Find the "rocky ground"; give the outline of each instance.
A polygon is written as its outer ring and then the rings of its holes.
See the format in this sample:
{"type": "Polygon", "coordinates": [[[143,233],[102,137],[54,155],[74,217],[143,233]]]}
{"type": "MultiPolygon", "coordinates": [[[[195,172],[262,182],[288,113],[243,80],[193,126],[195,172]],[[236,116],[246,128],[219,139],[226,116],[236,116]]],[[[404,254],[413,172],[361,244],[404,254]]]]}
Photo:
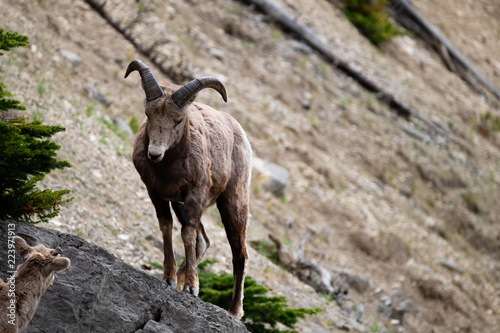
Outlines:
{"type": "MultiPolygon", "coordinates": [[[[25,222],[17,224],[16,231],[28,240],[36,240],[50,248],[61,248],[63,256],[71,258],[71,271],[64,271],[55,273],[55,280],[48,291],[43,296],[33,318],[23,332],[27,333],[60,332],[130,332],[136,333],[211,332],[248,332],[245,326],[225,310],[192,296],[188,296],[166,287],[161,280],[127,265],[107,251],[76,236],[33,226],[25,222]]],[[[7,252],[7,230],[12,220],[0,222],[0,232],[2,239],[0,250],[7,252]]],[[[9,271],[6,260],[0,263],[0,278],[6,281],[11,275],[3,273],[9,271]]]]}
{"type": "MultiPolygon", "coordinates": [[[[268,260],[261,251],[251,250],[247,274],[289,299],[296,307],[322,307],[324,311],[299,323],[299,331],[338,331],[340,327],[357,331],[454,332],[497,332],[500,324],[500,230],[497,222],[499,214],[499,135],[494,126],[494,117],[500,117],[499,105],[473,92],[463,81],[447,70],[433,50],[413,36],[400,36],[376,49],[351,26],[334,3],[327,1],[275,1],[329,43],[334,53],[421,113],[426,118],[451,132],[454,141],[433,136],[419,120],[404,120],[353,81],[330,66],[306,47],[244,3],[230,0],[204,1],[106,1],[105,11],[140,44],[154,51],[149,60],[83,1],[22,0],[14,2],[0,1],[6,19],[1,27],[29,36],[31,46],[6,53],[0,60],[2,80],[33,118],[66,127],[66,131],[53,138],[62,146],[58,157],[70,161],[73,167],[49,175],[42,186],[71,189],[74,200],[62,209],[60,216],[43,226],[76,234],[108,250],[137,269],[149,262],[162,262],[161,240],[154,211],[130,158],[133,136],[126,124],[133,118],[143,121],[142,94],[138,76],[122,79],[128,62],[138,57],[151,65],[153,59],[171,70],[169,78],[152,65],[156,77],[178,81],[199,75],[215,75],[227,86],[229,102],[225,105],[216,93],[202,92],[198,100],[233,114],[247,132],[257,158],[283,166],[290,174],[284,197],[276,197],[266,185],[270,177],[254,169],[249,236],[257,245],[271,233],[293,250],[310,227],[315,230],[305,245],[305,257],[331,271],[336,286],[343,285],[341,271],[367,284],[363,288],[347,285],[349,293],[344,300],[347,311],[268,260]],[[365,309],[359,325],[351,319],[361,303],[365,309]]],[[[450,11],[447,1],[412,1],[497,88],[500,84],[499,12],[493,0],[473,1],[463,0],[450,11]]],[[[208,209],[204,225],[213,244],[205,256],[219,261],[213,268],[216,272],[230,271],[231,254],[216,209],[208,209]]],[[[181,253],[179,227],[176,223],[176,242],[181,253]]]]}

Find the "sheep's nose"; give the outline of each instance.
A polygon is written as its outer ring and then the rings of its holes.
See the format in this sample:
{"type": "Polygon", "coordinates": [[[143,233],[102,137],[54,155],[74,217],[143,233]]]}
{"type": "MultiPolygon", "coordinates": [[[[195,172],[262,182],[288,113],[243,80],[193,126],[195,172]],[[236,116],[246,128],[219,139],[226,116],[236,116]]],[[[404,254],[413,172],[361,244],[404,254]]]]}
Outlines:
{"type": "Polygon", "coordinates": [[[162,148],[155,145],[150,145],[148,148],[148,156],[150,160],[157,163],[161,161],[163,154],[163,150],[162,148]]]}
{"type": "Polygon", "coordinates": [[[158,160],[158,159],[161,155],[162,154],[152,153],[150,151],[149,155],[151,160],[154,161],[158,160]]]}

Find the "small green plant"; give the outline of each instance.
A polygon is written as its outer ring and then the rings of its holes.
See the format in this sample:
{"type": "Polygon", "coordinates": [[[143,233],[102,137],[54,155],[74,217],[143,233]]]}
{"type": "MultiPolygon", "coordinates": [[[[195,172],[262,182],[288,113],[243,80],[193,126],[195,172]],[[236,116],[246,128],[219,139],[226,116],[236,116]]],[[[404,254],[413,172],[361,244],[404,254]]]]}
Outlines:
{"type": "Polygon", "coordinates": [[[287,199],[286,195],[282,195],[280,199],[281,203],[286,204],[287,203],[287,199]]]}
{"type": "Polygon", "coordinates": [[[379,327],[377,323],[374,323],[374,324],[370,326],[370,332],[375,333],[379,331],[379,327]]]}
{"type": "Polygon", "coordinates": [[[43,115],[41,111],[37,108],[37,110],[32,112],[32,118],[33,122],[37,123],[41,123],[42,119],[42,115],[43,115]]]}
{"type": "Polygon", "coordinates": [[[276,41],[277,40],[281,39],[282,38],[284,34],[282,30],[277,30],[271,34],[271,39],[276,41]]]}
{"type": "Polygon", "coordinates": [[[37,90],[40,95],[44,95],[47,90],[46,86],[45,85],[45,80],[43,77],[42,80],[38,83],[37,88],[37,90]]]}
{"type": "Polygon", "coordinates": [[[308,64],[308,59],[306,58],[301,58],[300,61],[301,66],[304,68],[306,68],[308,64]]]}
{"type": "Polygon", "coordinates": [[[122,146],[114,146],[114,149],[118,157],[119,156],[124,156],[126,153],[126,148],[122,146]]]}
{"type": "Polygon", "coordinates": [[[479,197],[477,193],[467,192],[462,194],[462,197],[466,204],[467,208],[471,211],[476,214],[480,214],[481,212],[481,208],[479,203],[480,201],[479,197]]]}
{"type": "Polygon", "coordinates": [[[313,115],[309,115],[308,117],[309,123],[310,121],[311,126],[316,127],[320,125],[321,123],[321,121],[317,116],[313,115]]]}
{"type": "Polygon", "coordinates": [[[163,265],[157,262],[151,261],[149,261],[145,262],[155,268],[162,270],[163,270],[163,265]]]}
{"type": "Polygon", "coordinates": [[[427,207],[432,208],[434,208],[436,204],[436,199],[432,196],[430,196],[426,198],[426,203],[427,207]]]}
{"type": "Polygon", "coordinates": [[[278,261],[278,254],[276,244],[265,239],[261,239],[259,242],[251,246],[259,253],[259,254],[269,259],[275,263],[279,262],[278,261]]]}
{"type": "Polygon", "coordinates": [[[145,11],[145,6],[144,1],[141,0],[137,2],[137,9],[138,13],[141,13],[145,11]]]}
{"type": "Polygon", "coordinates": [[[92,105],[88,105],[86,108],[86,109],[85,113],[87,117],[91,117],[92,115],[94,110],[94,106],[92,105]]]}
{"type": "Polygon", "coordinates": [[[232,4],[231,5],[227,5],[226,4],[225,9],[228,14],[240,15],[243,11],[243,6],[239,4],[232,4]]]}
{"type": "Polygon", "coordinates": [[[100,138],[99,141],[101,143],[106,143],[106,141],[108,137],[109,136],[105,133],[102,133],[100,138]]]}
{"type": "MultiPolygon", "coordinates": [[[[289,307],[285,297],[279,297],[265,296],[271,289],[258,284],[255,280],[247,276],[244,283],[244,293],[243,306],[245,314],[242,319],[248,330],[255,333],[266,332],[270,333],[289,332],[296,332],[295,325],[300,318],[320,312],[320,308],[311,309],[301,308],[294,309],[289,307]],[[285,331],[275,328],[280,323],[291,329],[285,331]]],[[[233,276],[226,273],[219,275],[205,271],[206,266],[215,261],[204,261],[198,266],[199,270],[200,289],[200,298],[205,301],[215,304],[223,308],[228,309],[230,304],[233,291],[233,276]]]]}
{"type": "Polygon", "coordinates": [[[484,137],[488,137],[493,133],[500,132],[500,118],[492,115],[489,111],[479,116],[480,117],[479,122],[476,124],[478,132],[484,137]]]}
{"type": "Polygon", "coordinates": [[[266,208],[268,212],[272,212],[274,207],[274,205],[273,207],[274,203],[271,199],[270,201],[269,199],[268,204],[267,208],[266,208]]]}
{"type": "Polygon", "coordinates": [[[246,42],[244,43],[246,47],[249,51],[255,51],[257,47],[255,43],[251,42],[246,42]]]}
{"type": "Polygon", "coordinates": [[[123,140],[124,140],[127,138],[127,134],[118,127],[113,120],[104,117],[99,120],[110,130],[123,140]]]}
{"type": "Polygon", "coordinates": [[[327,293],[329,294],[325,294],[323,295],[324,299],[328,302],[330,302],[334,301],[334,297],[333,297],[332,293],[327,293]]]}
{"type": "Polygon", "coordinates": [[[252,191],[255,195],[259,194],[260,190],[260,188],[259,184],[255,183],[252,186],[252,191]]]}
{"type": "Polygon", "coordinates": [[[375,94],[373,93],[369,93],[367,99],[367,105],[369,106],[374,104],[377,100],[377,98],[375,94]]]}
{"type": "Polygon", "coordinates": [[[352,105],[352,101],[351,100],[344,97],[341,97],[339,101],[340,108],[341,106],[343,109],[347,109],[347,108],[351,103],[352,105]]]}
{"type": "Polygon", "coordinates": [[[375,45],[379,45],[383,42],[390,39],[395,36],[405,34],[406,32],[397,28],[391,23],[387,10],[387,0],[345,0],[342,10],[345,15],[362,34],[375,45]]]}
{"type": "Polygon", "coordinates": [[[133,116],[130,120],[128,124],[134,134],[137,134],[138,130],[140,126],[140,124],[137,118],[133,116]]]}

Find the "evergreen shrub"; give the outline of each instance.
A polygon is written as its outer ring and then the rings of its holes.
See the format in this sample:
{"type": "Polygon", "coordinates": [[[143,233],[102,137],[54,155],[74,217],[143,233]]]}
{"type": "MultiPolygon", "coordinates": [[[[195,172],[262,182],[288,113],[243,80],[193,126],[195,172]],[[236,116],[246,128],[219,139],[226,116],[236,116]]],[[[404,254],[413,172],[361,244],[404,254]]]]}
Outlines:
{"type": "MultiPolygon", "coordinates": [[[[308,314],[315,314],[321,311],[321,308],[310,309],[302,308],[289,308],[286,297],[266,296],[270,289],[258,284],[255,280],[247,276],[244,283],[244,296],[243,303],[244,315],[242,319],[248,330],[254,333],[261,333],[297,332],[294,327],[299,318],[303,318],[308,314]],[[276,326],[280,323],[290,329],[281,330],[276,326]]],[[[225,309],[229,309],[233,291],[233,276],[229,274],[225,273],[218,275],[206,271],[205,267],[215,261],[205,260],[199,264],[200,298],[205,301],[219,306],[225,309]]]]}
{"type": "MultiPolygon", "coordinates": [[[[54,158],[60,146],[48,139],[53,135],[66,129],[62,127],[42,125],[40,121],[29,122],[25,115],[15,119],[0,121],[0,219],[23,219],[31,223],[46,222],[59,213],[59,205],[70,200],[63,197],[70,192],[66,190],[54,191],[50,189],[41,190],[36,188],[36,183],[43,179],[45,175],[52,170],[71,166],[67,161],[59,161],[54,158]]],[[[7,51],[15,47],[28,45],[28,37],[14,33],[6,32],[0,27],[0,50],[7,51]]],[[[25,110],[18,100],[6,98],[12,95],[6,90],[4,85],[0,83],[0,112],[5,112],[11,110],[25,110]]]]}
{"type": "Polygon", "coordinates": [[[387,10],[387,0],[345,0],[342,9],[343,13],[360,32],[362,34],[374,44],[379,45],[383,42],[392,38],[393,36],[406,34],[406,32],[397,28],[391,23],[387,10]]]}

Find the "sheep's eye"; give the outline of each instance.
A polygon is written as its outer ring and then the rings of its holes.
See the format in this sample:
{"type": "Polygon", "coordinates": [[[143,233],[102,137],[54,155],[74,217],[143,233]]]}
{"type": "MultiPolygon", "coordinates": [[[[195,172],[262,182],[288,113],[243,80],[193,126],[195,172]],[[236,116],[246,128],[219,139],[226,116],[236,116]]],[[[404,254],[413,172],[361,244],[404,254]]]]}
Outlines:
{"type": "Polygon", "coordinates": [[[174,127],[177,127],[182,123],[183,119],[180,119],[182,120],[178,120],[175,124],[174,127]]]}

